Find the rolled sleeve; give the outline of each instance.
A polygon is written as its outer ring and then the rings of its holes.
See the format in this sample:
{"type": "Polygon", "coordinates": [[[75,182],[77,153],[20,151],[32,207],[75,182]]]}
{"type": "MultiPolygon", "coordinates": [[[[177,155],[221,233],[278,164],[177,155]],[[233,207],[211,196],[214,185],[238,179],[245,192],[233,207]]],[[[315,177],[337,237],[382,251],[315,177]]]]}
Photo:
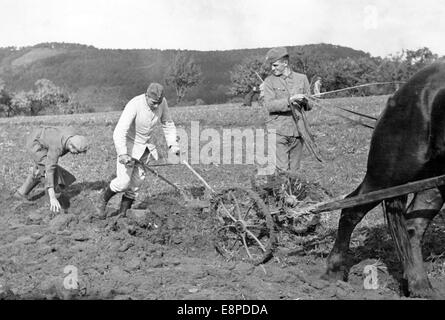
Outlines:
{"type": "Polygon", "coordinates": [[[166,99],[164,97],[163,103],[164,103],[161,116],[160,119],[166,142],[168,146],[168,147],[173,146],[177,146],[176,136],[177,136],[176,128],[171,115],[166,99]]]}
{"type": "Polygon", "coordinates": [[[174,122],[172,121],[168,121],[162,124],[162,128],[164,133],[165,139],[168,146],[168,147],[173,146],[177,146],[176,136],[177,136],[176,132],[176,128],[174,122]]]}

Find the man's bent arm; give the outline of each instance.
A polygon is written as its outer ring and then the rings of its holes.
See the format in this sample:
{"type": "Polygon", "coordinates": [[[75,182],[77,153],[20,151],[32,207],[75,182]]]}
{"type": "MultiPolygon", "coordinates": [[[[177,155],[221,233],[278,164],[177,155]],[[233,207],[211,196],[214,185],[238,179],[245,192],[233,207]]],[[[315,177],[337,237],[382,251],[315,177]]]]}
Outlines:
{"type": "Polygon", "coordinates": [[[136,110],[134,106],[128,103],[124,109],[116,126],[113,133],[113,140],[115,145],[116,151],[118,156],[127,154],[126,137],[130,127],[136,116],[136,110]]]}
{"type": "Polygon", "coordinates": [[[163,103],[166,103],[163,107],[161,118],[161,122],[166,142],[168,147],[173,146],[177,146],[177,142],[176,139],[177,133],[176,128],[171,116],[166,99],[164,97],[163,103]]]}
{"type": "Polygon", "coordinates": [[[269,113],[272,112],[285,112],[290,110],[289,107],[289,99],[287,98],[276,99],[275,94],[271,85],[266,81],[264,83],[264,104],[266,107],[269,113]]]}
{"type": "MultiPolygon", "coordinates": [[[[303,94],[307,95],[305,96],[309,96],[311,95],[310,90],[310,84],[308,80],[307,76],[304,76],[304,85],[303,94]]],[[[308,99],[306,99],[306,108],[307,110],[311,110],[313,107],[313,106],[312,102],[308,99]]]]}
{"type": "Polygon", "coordinates": [[[45,166],[46,176],[46,188],[54,188],[56,183],[55,178],[55,172],[57,169],[58,160],[62,152],[59,148],[52,147],[50,146],[48,150],[47,157],[47,161],[45,166]]]}

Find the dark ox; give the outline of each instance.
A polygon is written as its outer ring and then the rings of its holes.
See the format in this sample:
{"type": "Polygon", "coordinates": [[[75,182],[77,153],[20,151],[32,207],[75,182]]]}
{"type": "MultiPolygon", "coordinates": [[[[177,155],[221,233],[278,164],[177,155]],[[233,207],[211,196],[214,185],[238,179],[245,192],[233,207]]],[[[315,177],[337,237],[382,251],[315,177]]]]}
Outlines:
{"type": "MultiPolygon", "coordinates": [[[[356,190],[346,197],[350,197],[422,179],[445,174],[445,61],[432,64],[418,72],[391,97],[387,100],[387,106],[378,120],[372,136],[365,178],[356,190]]],[[[385,213],[391,235],[403,267],[404,277],[407,281],[410,296],[425,297],[437,297],[428,279],[423,263],[421,247],[424,234],[431,221],[442,207],[445,197],[445,185],[439,188],[422,191],[415,194],[410,204],[406,207],[408,195],[384,200],[385,213]]],[[[351,234],[356,226],[368,212],[381,202],[375,202],[342,210],[335,244],[327,260],[327,271],[322,278],[346,280],[347,274],[346,260],[351,234]]]]}

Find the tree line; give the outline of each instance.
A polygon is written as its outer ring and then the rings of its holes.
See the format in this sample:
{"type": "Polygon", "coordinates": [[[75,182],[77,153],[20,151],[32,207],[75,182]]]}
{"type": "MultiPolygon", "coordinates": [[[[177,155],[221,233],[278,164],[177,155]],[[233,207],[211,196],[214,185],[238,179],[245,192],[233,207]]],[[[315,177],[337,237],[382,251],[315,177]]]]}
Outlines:
{"type": "Polygon", "coordinates": [[[20,115],[35,116],[41,114],[43,112],[55,114],[69,114],[89,112],[93,112],[94,110],[74,100],[70,94],[65,90],[57,86],[51,81],[47,79],[40,79],[35,82],[33,89],[26,91],[21,91],[14,93],[8,92],[5,88],[5,82],[0,79],[0,114],[7,117],[20,115]]]}
{"type": "MultiPolygon", "coordinates": [[[[184,96],[177,98],[183,92],[170,85],[166,86],[166,95],[172,105],[177,104],[181,105],[214,104],[230,102],[233,97],[230,93],[231,84],[230,71],[245,58],[257,55],[264,56],[269,48],[242,49],[218,51],[139,49],[103,49],[77,44],[55,43],[43,43],[36,46],[16,48],[0,48],[0,76],[6,83],[8,92],[28,91],[34,88],[36,80],[49,79],[55,84],[68,90],[82,103],[90,105],[98,111],[111,110],[119,110],[132,97],[143,92],[150,82],[165,83],[167,71],[179,53],[186,55],[188,60],[193,60],[196,69],[201,69],[201,76],[198,84],[188,87],[184,96]]],[[[367,55],[365,52],[346,47],[324,44],[313,44],[301,46],[288,46],[289,51],[300,50],[307,53],[316,52],[336,59],[347,56],[353,58],[367,55]]]]}
{"type": "MultiPolygon", "coordinates": [[[[392,85],[366,87],[354,89],[346,92],[335,94],[335,96],[360,95],[379,95],[392,93],[398,88],[398,84],[407,80],[422,68],[439,59],[438,55],[433,53],[429,48],[425,47],[417,50],[405,50],[399,53],[382,58],[369,56],[338,58],[336,59],[326,55],[301,51],[290,55],[290,65],[294,71],[306,74],[311,81],[319,75],[323,82],[323,91],[329,91],[366,84],[378,82],[392,82],[392,85]]],[[[259,86],[261,82],[268,74],[267,66],[263,65],[264,57],[260,56],[256,56],[248,58],[233,68],[230,75],[232,85],[230,91],[232,95],[244,95],[249,93],[254,86],[259,86]]]]}
{"type": "MultiPolygon", "coordinates": [[[[427,47],[416,50],[405,50],[399,53],[385,57],[373,57],[368,54],[355,53],[351,48],[347,53],[351,56],[344,57],[341,50],[350,49],[341,47],[336,51],[329,46],[310,45],[299,48],[295,47],[290,47],[290,65],[296,71],[306,74],[310,80],[318,76],[322,77],[323,84],[322,91],[330,91],[348,87],[377,82],[404,82],[420,69],[438,59],[438,55],[433,53],[427,47]],[[335,55],[331,52],[341,52],[335,55]]],[[[80,102],[75,98],[75,94],[64,86],[60,86],[45,78],[41,78],[34,82],[31,90],[19,90],[15,92],[7,88],[7,82],[0,80],[0,115],[9,117],[16,115],[28,115],[32,116],[44,113],[65,114],[87,112],[95,112],[94,108],[80,102]]],[[[197,88],[203,85],[210,85],[202,70],[203,63],[207,69],[210,62],[205,60],[202,53],[187,51],[172,51],[169,55],[169,61],[162,63],[164,70],[157,70],[162,73],[162,79],[149,80],[164,83],[167,89],[175,92],[176,100],[171,104],[182,105],[190,105],[190,96],[196,93],[197,88]]],[[[228,71],[229,85],[219,85],[217,89],[222,90],[225,97],[225,102],[250,93],[269,73],[268,67],[264,63],[264,55],[254,54],[245,54],[259,51],[248,51],[238,52],[238,56],[246,56],[239,64],[233,64],[228,71]]],[[[397,84],[360,88],[337,94],[334,96],[357,95],[373,95],[393,93],[397,88],[397,84]]],[[[107,58],[103,62],[104,68],[109,67],[111,61],[127,62],[130,67],[133,52],[129,55],[122,54],[120,61],[116,56],[107,58]]],[[[63,60],[64,65],[68,66],[66,59],[58,56],[44,60],[44,64],[50,65],[58,59],[63,60]]],[[[143,92],[148,81],[135,78],[138,82],[138,93],[143,92]]],[[[152,58],[152,63],[146,65],[147,69],[160,68],[156,63],[161,60],[152,58]]],[[[197,99],[193,104],[204,104],[203,99],[197,99]]],[[[83,50],[96,50],[95,48],[79,46],[83,50]]],[[[119,79],[123,81],[135,81],[135,79],[119,79]]],[[[27,69],[30,73],[38,69],[34,68],[27,69]]],[[[110,82],[101,85],[114,85],[110,82]]],[[[73,71],[69,76],[76,76],[73,71]]],[[[74,63],[81,69],[80,64],[74,63]]]]}
{"type": "MultiPolygon", "coordinates": [[[[0,79],[0,113],[7,117],[18,115],[24,115],[35,116],[47,112],[54,114],[68,114],[90,112],[96,111],[87,105],[80,103],[66,90],[56,85],[51,81],[47,79],[40,79],[35,82],[34,86],[31,90],[12,93],[6,90],[6,84],[4,80],[0,79]]],[[[174,58],[172,62],[165,72],[164,81],[166,85],[174,88],[176,92],[176,104],[180,103],[184,98],[189,89],[199,84],[202,80],[202,73],[199,65],[195,63],[192,57],[185,53],[179,52],[174,58]]]]}

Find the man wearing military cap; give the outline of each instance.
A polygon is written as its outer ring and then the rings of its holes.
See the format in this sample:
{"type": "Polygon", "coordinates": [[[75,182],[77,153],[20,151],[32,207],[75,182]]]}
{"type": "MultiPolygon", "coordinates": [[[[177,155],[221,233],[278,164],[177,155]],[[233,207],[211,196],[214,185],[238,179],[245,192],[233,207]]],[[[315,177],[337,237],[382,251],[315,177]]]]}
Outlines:
{"type": "Polygon", "coordinates": [[[164,89],[162,85],[157,83],[151,83],[144,94],[139,95],[130,100],[126,105],[114,130],[113,137],[115,147],[117,155],[116,170],[116,178],[112,180],[106,188],[101,194],[97,208],[97,216],[100,218],[106,218],[106,206],[109,201],[116,193],[123,192],[119,210],[119,214],[125,215],[126,211],[130,209],[138,193],[139,188],[145,178],[145,171],[142,164],[150,162],[150,156],[156,160],[158,159],[156,146],[150,143],[151,134],[154,128],[159,122],[161,123],[165,138],[171,155],[179,156],[180,152],[177,141],[176,128],[171,116],[166,99],[164,96],[164,89]]]}
{"type": "Polygon", "coordinates": [[[276,168],[280,171],[295,173],[299,169],[303,148],[303,141],[299,129],[302,119],[297,119],[295,123],[290,107],[295,106],[297,110],[309,111],[312,108],[305,96],[310,94],[310,87],[308,79],[306,75],[292,71],[289,65],[289,55],[286,47],[277,47],[269,50],[266,56],[266,63],[271,66],[271,74],[265,80],[261,87],[264,98],[264,104],[269,113],[269,118],[267,122],[267,128],[276,130],[276,144],[275,148],[276,162],[276,168]]]}
{"type": "Polygon", "coordinates": [[[21,200],[27,200],[29,194],[44,178],[50,201],[50,210],[57,213],[61,208],[59,201],[57,200],[56,193],[62,188],[66,187],[75,181],[75,177],[58,165],[58,159],[68,153],[77,154],[86,152],[89,147],[88,141],[86,137],[77,133],[73,128],[44,126],[33,130],[26,138],[26,147],[32,157],[34,164],[27,178],[20,188],[14,193],[14,198],[21,200]]]}

